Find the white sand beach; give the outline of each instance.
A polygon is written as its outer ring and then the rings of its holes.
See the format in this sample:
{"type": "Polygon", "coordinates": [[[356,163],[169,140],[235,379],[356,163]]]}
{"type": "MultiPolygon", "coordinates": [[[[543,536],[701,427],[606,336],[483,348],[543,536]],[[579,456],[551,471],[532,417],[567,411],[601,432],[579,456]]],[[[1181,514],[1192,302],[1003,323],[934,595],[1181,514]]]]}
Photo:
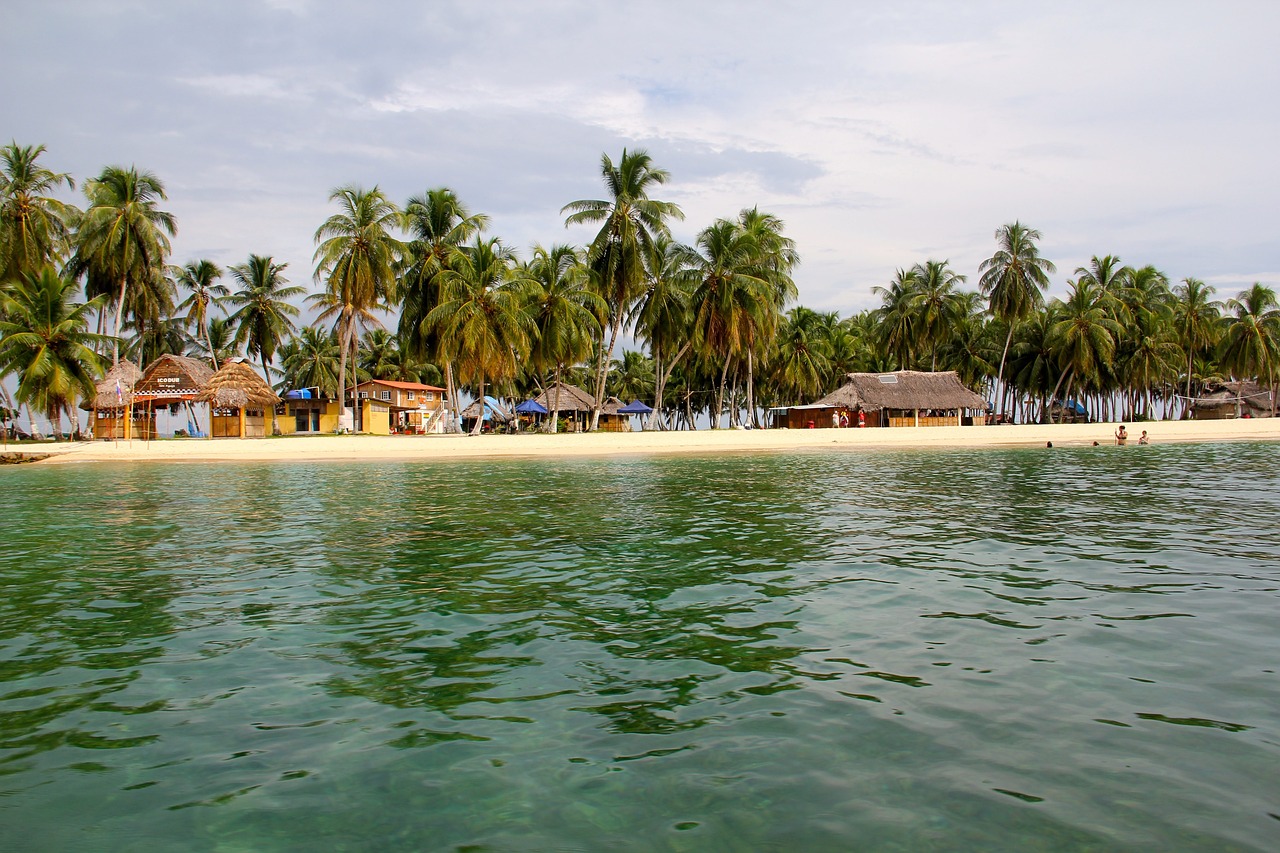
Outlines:
{"type": "MultiPolygon", "coordinates": [[[[437,461],[486,458],[603,457],[635,455],[785,452],[795,450],[870,450],[880,448],[959,448],[1056,446],[1114,446],[1115,424],[1022,425],[880,429],[749,430],[462,436],[295,436],[260,439],[173,439],[153,441],[105,441],[8,447],[8,451],[50,455],[38,464],[62,464],[80,462],[129,462],[426,460],[437,461]]],[[[1142,430],[1147,429],[1152,443],[1280,440],[1280,418],[1205,421],[1178,421],[1129,424],[1129,448],[1135,447],[1142,430]]]]}

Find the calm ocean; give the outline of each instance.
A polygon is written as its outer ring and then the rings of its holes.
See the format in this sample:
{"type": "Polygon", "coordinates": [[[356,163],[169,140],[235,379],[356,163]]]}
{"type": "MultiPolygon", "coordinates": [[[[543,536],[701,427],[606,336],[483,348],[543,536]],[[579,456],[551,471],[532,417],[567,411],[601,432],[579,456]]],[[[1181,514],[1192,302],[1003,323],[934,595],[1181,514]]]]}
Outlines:
{"type": "Polygon", "coordinates": [[[680,851],[1276,851],[1280,837],[1280,445],[1202,445],[469,463],[20,466],[0,471],[0,850],[7,851],[680,851]]]}

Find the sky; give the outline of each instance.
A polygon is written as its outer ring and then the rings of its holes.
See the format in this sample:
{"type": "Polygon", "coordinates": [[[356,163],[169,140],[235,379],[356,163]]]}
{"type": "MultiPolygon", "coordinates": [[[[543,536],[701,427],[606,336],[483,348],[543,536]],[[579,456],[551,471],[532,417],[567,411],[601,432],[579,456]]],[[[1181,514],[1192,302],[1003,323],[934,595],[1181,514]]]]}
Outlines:
{"type": "Polygon", "coordinates": [[[600,158],[643,147],[671,179],[651,196],[680,205],[686,219],[672,225],[675,239],[691,243],[703,227],[753,205],[782,218],[803,259],[795,274],[801,305],[846,316],[880,304],[874,288],[919,261],[945,259],[977,289],[979,263],[993,253],[995,229],[1016,219],[1042,233],[1041,253],[1057,265],[1049,296],[1060,296],[1090,256],[1114,254],[1130,265],[1154,264],[1174,282],[1194,275],[1231,297],[1255,281],[1280,286],[1277,168],[1280,4],[1241,2],[677,2],[386,2],[46,0],[6,4],[0,47],[0,140],[47,145],[44,165],[84,180],[108,165],[137,165],[162,179],[179,226],[171,259],[243,263],[251,252],[287,262],[290,281],[314,289],[314,232],[336,208],[327,198],[340,185],[378,186],[397,204],[432,187],[450,186],[471,211],[491,216],[490,232],[527,257],[533,244],[586,244],[594,232],[584,225],[566,229],[561,208],[571,200],[604,198],[600,158]]]}

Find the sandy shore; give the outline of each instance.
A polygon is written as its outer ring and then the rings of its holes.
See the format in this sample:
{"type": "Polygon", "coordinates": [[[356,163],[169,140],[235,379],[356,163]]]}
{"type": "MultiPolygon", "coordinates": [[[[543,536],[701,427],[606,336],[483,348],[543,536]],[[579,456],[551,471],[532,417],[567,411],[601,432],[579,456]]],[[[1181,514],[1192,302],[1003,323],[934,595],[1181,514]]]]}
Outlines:
{"type": "MultiPolygon", "coordinates": [[[[674,454],[710,454],[728,452],[781,452],[801,449],[846,450],[913,447],[918,448],[1044,447],[1051,440],[1056,447],[1113,445],[1114,424],[1079,424],[1071,425],[1029,425],[900,429],[724,430],[543,435],[539,434],[483,436],[298,436],[264,439],[185,439],[121,442],[106,441],[17,447],[8,450],[49,455],[38,465],[112,461],[264,461],[443,460],[489,458],[591,457],[674,454]]],[[[1134,446],[1142,429],[1148,429],[1153,443],[1229,441],[1280,441],[1280,418],[1212,421],[1161,422],[1133,425],[1129,445],[1134,446]]]]}

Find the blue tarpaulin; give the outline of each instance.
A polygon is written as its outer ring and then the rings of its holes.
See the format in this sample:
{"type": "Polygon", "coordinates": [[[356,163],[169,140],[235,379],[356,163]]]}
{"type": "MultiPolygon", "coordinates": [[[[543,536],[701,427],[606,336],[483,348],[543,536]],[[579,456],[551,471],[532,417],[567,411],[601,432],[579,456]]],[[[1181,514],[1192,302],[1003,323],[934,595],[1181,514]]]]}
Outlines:
{"type": "Polygon", "coordinates": [[[526,400],[515,407],[516,413],[529,414],[548,414],[548,410],[535,400],[526,400]]]}

